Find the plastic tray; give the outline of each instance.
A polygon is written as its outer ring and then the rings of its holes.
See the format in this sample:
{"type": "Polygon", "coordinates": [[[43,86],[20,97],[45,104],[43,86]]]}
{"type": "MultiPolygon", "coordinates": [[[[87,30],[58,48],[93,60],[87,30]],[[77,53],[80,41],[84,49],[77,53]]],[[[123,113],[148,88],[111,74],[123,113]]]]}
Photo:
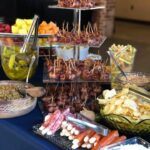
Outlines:
{"type": "MultiPolygon", "coordinates": [[[[33,132],[41,137],[42,137],[49,141],[50,142],[51,142],[56,145],[60,147],[61,149],[66,150],[73,150],[71,148],[72,144],[71,140],[70,142],[66,137],[61,137],[60,135],[60,131],[58,131],[54,134],[56,135],[50,136],[46,135],[42,135],[39,129],[40,125],[40,124],[33,126],[33,132]]],[[[77,149],[79,150],[83,150],[85,149],[79,148],[77,149]]]]}
{"type": "Polygon", "coordinates": [[[94,82],[108,85],[110,84],[110,76],[108,80],[84,80],[80,78],[80,77],[73,80],[68,80],[62,81],[60,80],[50,79],[48,75],[47,67],[44,63],[44,67],[42,68],[44,68],[43,75],[43,83],[78,83],[76,82],[81,83],[86,82],[90,82],[94,83],[94,82]]]}

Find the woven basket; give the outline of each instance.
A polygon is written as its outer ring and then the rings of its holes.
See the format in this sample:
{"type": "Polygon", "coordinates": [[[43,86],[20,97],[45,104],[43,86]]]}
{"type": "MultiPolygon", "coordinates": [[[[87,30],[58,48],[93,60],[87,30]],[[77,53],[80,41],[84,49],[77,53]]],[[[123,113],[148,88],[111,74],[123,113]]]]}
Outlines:
{"type": "MultiPolygon", "coordinates": [[[[33,98],[29,96],[25,96],[25,98],[16,99],[12,100],[1,100],[0,103],[0,118],[10,118],[23,115],[29,112],[35,108],[37,100],[36,98],[33,98]]],[[[32,85],[24,82],[18,81],[0,81],[0,86],[5,85],[12,85],[18,87],[22,89],[25,89],[26,86],[31,87],[32,87],[32,85]]]]}

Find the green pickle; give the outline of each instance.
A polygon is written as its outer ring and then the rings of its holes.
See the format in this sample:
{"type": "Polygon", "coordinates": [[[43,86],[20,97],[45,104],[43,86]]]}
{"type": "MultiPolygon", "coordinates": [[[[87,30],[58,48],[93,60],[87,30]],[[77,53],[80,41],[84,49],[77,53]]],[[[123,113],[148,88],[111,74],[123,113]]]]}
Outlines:
{"type": "Polygon", "coordinates": [[[8,65],[9,69],[12,70],[15,63],[15,54],[11,55],[9,60],[8,65]]]}
{"type": "MultiPolygon", "coordinates": [[[[12,79],[13,80],[22,80],[26,79],[28,73],[29,67],[31,60],[31,58],[34,54],[37,58],[37,51],[34,51],[30,48],[29,47],[26,53],[20,53],[20,46],[11,46],[13,47],[7,46],[3,46],[1,57],[2,65],[4,71],[8,78],[12,79]]],[[[37,64],[37,60],[38,59],[36,59],[33,65],[30,73],[29,78],[32,77],[32,76],[35,72],[37,64]]]]}

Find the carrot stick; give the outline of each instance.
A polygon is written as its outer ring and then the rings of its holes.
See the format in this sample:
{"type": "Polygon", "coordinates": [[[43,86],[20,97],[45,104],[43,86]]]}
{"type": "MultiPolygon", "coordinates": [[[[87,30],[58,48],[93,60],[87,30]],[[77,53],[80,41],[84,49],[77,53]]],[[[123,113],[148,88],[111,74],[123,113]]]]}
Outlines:
{"type": "Polygon", "coordinates": [[[104,137],[101,139],[99,141],[96,145],[92,150],[98,150],[103,147],[109,145],[115,138],[119,136],[119,134],[117,130],[113,130],[115,131],[111,131],[106,137],[104,137]]]}
{"type": "Polygon", "coordinates": [[[127,139],[126,136],[119,136],[121,137],[117,137],[109,144],[113,144],[123,141],[127,139]]]}
{"type": "Polygon", "coordinates": [[[90,132],[91,132],[91,129],[89,129],[76,136],[75,137],[73,141],[73,144],[77,143],[81,143],[82,144],[85,136],[90,132]]]}
{"type": "Polygon", "coordinates": [[[91,150],[98,150],[99,147],[98,147],[99,146],[100,139],[97,142],[95,142],[93,148],[91,150]],[[96,143],[96,144],[95,144],[96,143]]]}

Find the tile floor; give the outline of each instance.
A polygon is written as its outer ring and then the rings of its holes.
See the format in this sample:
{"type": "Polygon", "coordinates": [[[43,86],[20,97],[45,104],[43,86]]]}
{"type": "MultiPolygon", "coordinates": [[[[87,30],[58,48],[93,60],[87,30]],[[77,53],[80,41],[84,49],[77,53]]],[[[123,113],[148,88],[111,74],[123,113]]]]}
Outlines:
{"type": "Polygon", "coordinates": [[[115,23],[115,31],[113,35],[113,37],[117,38],[122,39],[133,41],[140,42],[138,43],[150,44],[150,24],[145,24],[133,22],[122,21],[116,20],[115,23]]]}
{"type": "Polygon", "coordinates": [[[107,51],[109,46],[110,47],[113,43],[118,44],[130,44],[137,48],[138,51],[137,52],[135,59],[134,68],[133,66],[133,71],[144,72],[150,73],[150,25],[146,25],[134,23],[127,22],[121,21],[116,21],[115,24],[115,32],[112,37],[108,38],[107,40],[100,49],[101,49],[102,56],[106,56],[104,58],[108,57],[106,53],[106,49],[107,51]]]}

